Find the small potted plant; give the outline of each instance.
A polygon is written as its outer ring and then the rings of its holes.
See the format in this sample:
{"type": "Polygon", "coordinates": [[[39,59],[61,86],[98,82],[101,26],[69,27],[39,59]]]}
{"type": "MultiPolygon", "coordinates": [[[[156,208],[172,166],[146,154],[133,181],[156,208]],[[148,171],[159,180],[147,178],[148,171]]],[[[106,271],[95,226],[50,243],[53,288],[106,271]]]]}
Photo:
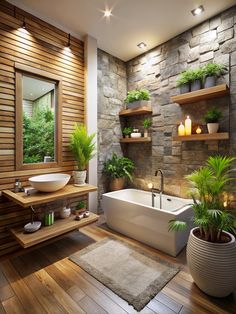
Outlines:
{"type": "Polygon", "coordinates": [[[131,180],[132,180],[132,176],[134,169],[134,165],[133,161],[128,158],[124,157],[118,157],[114,152],[112,156],[112,157],[106,161],[104,163],[104,171],[107,176],[111,179],[110,183],[110,187],[111,191],[114,191],[119,190],[124,188],[125,181],[126,179],[131,180]]]}
{"type": "Polygon", "coordinates": [[[76,206],[76,215],[77,215],[81,213],[86,211],[86,204],[84,200],[80,200],[76,206]]]}
{"type": "Polygon", "coordinates": [[[77,169],[79,170],[73,171],[74,181],[75,185],[77,186],[81,186],[85,184],[86,177],[87,171],[86,169],[89,162],[94,156],[95,147],[95,143],[93,142],[95,135],[95,133],[88,135],[87,131],[85,126],[81,124],[76,124],[70,138],[70,147],[74,155],[77,162],[77,169]]]}
{"type": "Polygon", "coordinates": [[[191,91],[195,91],[201,89],[201,84],[203,77],[203,73],[201,68],[197,68],[197,69],[190,70],[191,89],[191,91]]]}
{"type": "Polygon", "coordinates": [[[136,108],[144,106],[150,106],[150,95],[148,90],[144,89],[139,89],[141,90],[132,90],[127,93],[127,97],[125,98],[126,108],[129,109],[136,108]]]}
{"type": "Polygon", "coordinates": [[[190,91],[190,81],[189,70],[186,70],[182,72],[179,77],[177,81],[177,87],[181,88],[180,89],[180,94],[187,93],[190,91]]]}
{"type": "MultiPolygon", "coordinates": [[[[193,207],[194,211],[194,218],[193,222],[195,226],[191,231],[188,241],[186,255],[187,253],[187,263],[191,274],[197,286],[204,292],[209,295],[216,297],[225,297],[231,293],[236,289],[236,244],[234,235],[236,231],[236,221],[234,216],[224,208],[223,199],[222,194],[229,190],[229,184],[233,179],[230,175],[230,169],[235,158],[220,156],[215,156],[208,159],[205,166],[195,171],[186,177],[193,187],[191,191],[194,203],[193,207]]],[[[170,223],[170,230],[177,231],[184,230],[190,222],[172,220],[170,223]]]]}
{"type": "Polygon", "coordinates": [[[125,127],[122,132],[125,138],[129,138],[131,133],[133,132],[133,128],[131,127],[125,127]]]}
{"type": "Polygon", "coordinates": [[[221,118],[222,114],[222,113],[219,109],[215,108],[212,108],[205,114],[204,119],[207,124],[207,128],[209,133],[211,134],[213,133],[217,133],[219,128],[219,119],[221,118]]]}
{"type": "Polygon", "coordinates": [[[222,75],[226,69],[225,69],[224,65],[215,63],[212,62],[207,64],[202,68],[204,80],[204,88],[207,88],[212,87],[216,85],[216,79],[222,75]]]}
{"type": "Polygon", "coordinates": [[[149,129],[152,125],[152,120],[149,118],[145,118],[147,119],[144,119],[143,123],[144,133],[144,137],[148,137],[148,131],[149,129]]]}

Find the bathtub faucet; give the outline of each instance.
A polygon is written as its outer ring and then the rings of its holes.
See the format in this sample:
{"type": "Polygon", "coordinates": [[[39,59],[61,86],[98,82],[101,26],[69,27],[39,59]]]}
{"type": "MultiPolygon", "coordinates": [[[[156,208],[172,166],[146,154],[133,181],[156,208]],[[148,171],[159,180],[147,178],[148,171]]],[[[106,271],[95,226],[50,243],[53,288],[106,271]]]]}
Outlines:
{"type": "Polygon", "coordinates": [[[160,209],[162,209],[162,194],[164,190],[164,174],[162,170],[160,169],[159,169],[155,171],[155,176],[157,176],[159,172],[161,177],[161,182],[160,189],[154,189],[153,187],[152,192],[152,207],[154,207],[154,203],[155,193],[159,193],[160,197],[160,209]]]}

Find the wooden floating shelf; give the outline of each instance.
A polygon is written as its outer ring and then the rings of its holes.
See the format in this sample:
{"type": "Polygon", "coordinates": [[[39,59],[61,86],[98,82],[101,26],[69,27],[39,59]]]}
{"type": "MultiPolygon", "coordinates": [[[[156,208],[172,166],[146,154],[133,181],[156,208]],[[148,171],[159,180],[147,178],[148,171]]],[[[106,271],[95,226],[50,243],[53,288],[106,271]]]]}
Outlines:
{"type": "Polygon", "coordinates": [[[193,103],[208,99],[211,99],[225,96],[229,94],[229,89],[227,85],[226,84],[222,84],[213,87],[201,89],[199,90],[183,94],[178,95],[171,97],[171,101],[180,104],[180,105],[193,103]]]}
{"type": "Polygon", "coordinates": [[[194,134],[186,136],[174,136],[173,139],[175,141],[202,141],[219,140],[228,140],[229,138],[229,133],[225,132],[226,133],[222,133],[204,134],[194,134]]]}
{"type": "Polygon", "coordinates": [[[148,114],[152,113],[152,108],[149,106],[143,106],[143,107],[132,109],[126,109],[122,110],[119,112],[119,116],[130,116],[139,115],[148,114]]]}
{"type": "Polygon", "coordinates": [[[120,142],[123,143],[139,143],[146,142],[150,142],[152,141],[151,137],[142,137],[138,138],[124,138],[120,139],[120,142]]]}
{"type": "Polygon", "coordinates": [[[24,192],[16,193],[15,193],[9,190],[6,190],[2,191],[3,195],[9,199],[15,202],[21,206],[25,208],[35,205],[40,204],[46,203],[69,197],[77,196],[86,194],[97,190],[97,187],[92,185],[87,185],[79,187],[77,187],[72,184],[67,184],[64,188],[58,191],[49,193],[39,192],[35,192],[37,193],[27,196],[24,192]]]}
{"type": "Polygon", "coordinates": [[[23,228],[15,228],[10,230],[13,235],[16,239],[21,245],[22,247],[27,248],[48,240],[70,232],[78,229],[94,222],[98,220],[99,216],[90,212],[90,216],[79,221],[76,221],[74,215],[70,216],[69,218],[56,220],[53,225],[44,227],[33,233],[24,233],[23,228]]]}

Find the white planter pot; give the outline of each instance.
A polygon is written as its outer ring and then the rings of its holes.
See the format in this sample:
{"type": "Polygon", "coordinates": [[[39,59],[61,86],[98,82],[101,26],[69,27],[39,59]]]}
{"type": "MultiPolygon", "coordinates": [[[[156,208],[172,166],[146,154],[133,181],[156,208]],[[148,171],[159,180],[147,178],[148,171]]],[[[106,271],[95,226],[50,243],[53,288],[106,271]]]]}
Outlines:
{"type": "Polygon", "coordinates": [[[63,220],[64,219],[69,217],[71,213],[71,209],[66,207],[65,207],[61,209],[60,212],[60,216],[63,220]]]}
{"type": "Polygon", "coordinates": [[[86,170],[82,171],[73,171],[74,183],[75,186],[81,186],[85,185],[86,176],[87,172],[86,170]]]}
{"type": "Polygon", "coordinates": [[[143,135],[141,133],[131,133],[131,138],[139,138],[143,135]]]}
{"type": "Polygon", "coordinates": [[[219,123],[207,123],[208,133],[210,134],[219,132],[218,131],[219,127],[219,123]]]}
{"type": "Polygon", "coordinates": [[[147,138],[149,134],[148,135],[148,130],[144,130],[144,137],[147,138]]]}
{"type": "Polygon", "coordinates": [[[191,230],[187,246],[187,263],[191,274],[196,284],[202,291],[211,296],[218,297],[226,297],[236,289],[236,245],[235,238],[230,233],[224,232],[230,237],[231,241],[227,243],[214,243],[205,241],[198,238],[194,233],[199,228],[195,228],[191,230]]]}

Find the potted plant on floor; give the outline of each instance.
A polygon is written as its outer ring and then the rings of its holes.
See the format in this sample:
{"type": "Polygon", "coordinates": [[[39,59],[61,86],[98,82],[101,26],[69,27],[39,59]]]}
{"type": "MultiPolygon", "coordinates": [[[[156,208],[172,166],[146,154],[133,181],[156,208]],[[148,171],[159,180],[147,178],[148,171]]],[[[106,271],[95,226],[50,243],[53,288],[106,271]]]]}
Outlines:
{"type": "Polygon", "coordinates": [[[216,133],[218,132],[219,126],[219,119],[221,118],[222,114],[222,113],[219,109],[215,108],[212,108],[205,114],[204,119],[207,125],[208,132],[209,134],[216,133]]]}
{"type": "Polygon", "coordinates": [[[131,127],[125,127],[122,132],[125,138],[129,138],[131,133],[133,132],[133,128],[131,127]]]}
{"type": "MultiPolygon", "coordinates": [[[[194,211],[194,224],[196,227],[191,230],[187,246],[187,263],[191,274],[197,286],[203,291],[209,295],[216,297],[224,297],[228,295],[236,289],[236,245],[234,235],[236,231],[236,222],[234,216],[224,208],[222,194],[229,189],[229,184],[232,179],[230,175],[230,169],[235,158],[220,156],[215,156],[208,159],[205,166],[187,176],[188,181],[192,184],[193,188],[192,193],[194,203],[193,207],[194,211]]],[[[179,231],[184,230],[189,222],[171,220],[170,223],[170,230],[179,231]]]]}
{"type": "Polygon", "coordinates": [[[216,79],[221,76],[225,72],[226,68],[225,69],[224,65],[215,63],[212,62],[207,64],[202,68],[204,80],[204,88],[207,88],[212,87],[216,85],[216,79]]]}
{"type": "Polygon", "coordinates": [[[144,89],[139,89],[141,90],[132,90],[127,93],[127,97],[125,98],[126,108],[129,109],[136,108],[144,106],[150,106],[150,95],[148,90],[144,89]]]}
{"type": "Polygon", "coordinates": [[[72,133],[70,137],[70,147],[74,155],[77,162],[77,170],[73,172],[75,186],[81,186],[85,184],[86,177],[87,171],[86,169],[89,162],[94,156],[95,147],[95,143],[93,142],[95,135],[95,133],[88,135],[87,131],[85,126],[81,124],[76,124],[72,133]]]}
{"type": "Polygon", "coordinates": [[[134,165],[133,161],[128,158],[124,157],[118,157],[114,152],[112,156],[112,157],[106,161],[104,163],[104,170],[105,174],[111,178],[110,184],[110,188],[112,192],[113,191],[119,190],[124,188],[125,181],[126,179],[131,180],[132,180],[132,176],[134,169],[134,165]]]}
{"type": "Polygon", "coordinates": [[[144,119],[143,123],[144,133],[144,137],[148,137],[149,134],[148,133],[149,130],[152,125],[152,120],[149,118],[145,118],[147,119],[144,119]]]}

